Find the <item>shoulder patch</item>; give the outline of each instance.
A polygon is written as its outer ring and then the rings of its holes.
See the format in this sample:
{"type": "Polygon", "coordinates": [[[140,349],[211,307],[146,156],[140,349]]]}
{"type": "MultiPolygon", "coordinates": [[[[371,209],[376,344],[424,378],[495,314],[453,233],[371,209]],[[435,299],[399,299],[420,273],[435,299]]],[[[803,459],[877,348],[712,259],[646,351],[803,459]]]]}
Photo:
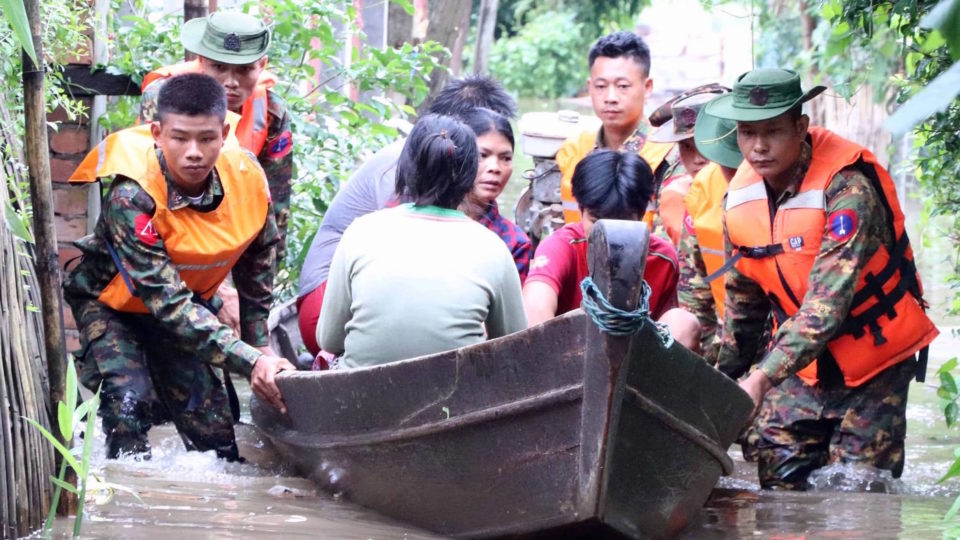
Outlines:
{"type": "Polygon", "coordinates": [[[151,216],[144,214],[138,214],[134,221],[135,234],[141,241],[150,246],[154,246],[159,240],[159,236],[152,222],[151,216]]]}
{"type": "Polygon", "coordinates": [[[851,209],[845,209],[831,213],[827,219],[829,237],[833,240],[839,242],[847,240],[857,231],[858,225],[858,221],[856,213],[851,209]]]}
{"type": "Polygon", "coordinates": [[[546,267],[549,263],[549,258],[545,255],[541,255],[533,258],[530,264],[530,270],[546,267]]]}
{"type": "Polygon", "coordinates": [[[289,154],[292,149],[292,135],[290,131],[285,131],[271,141],[268,142],[267,155],[272,159],[279,159],[289,154]]]}

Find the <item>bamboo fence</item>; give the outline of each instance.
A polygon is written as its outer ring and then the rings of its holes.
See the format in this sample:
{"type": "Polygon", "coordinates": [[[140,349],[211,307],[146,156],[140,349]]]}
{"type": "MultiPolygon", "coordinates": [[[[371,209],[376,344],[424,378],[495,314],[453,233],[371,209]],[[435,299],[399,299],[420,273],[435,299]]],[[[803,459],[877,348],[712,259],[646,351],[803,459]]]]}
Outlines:
{"type": "MultiPolygon", "coordinates": [[[[33,418],[49,429],[47,374],[44,359],[43,323],[39,311],[40,292],[34,269],[33,245],[17,238],[10,229],[5,219],[0,219],[0,538],[17,538],[39,528],[48,512],[52,488],[49,478],[54,472],[54,459],[52,447],[22,417],[33,418]]],[[[16,125],[4,103],[0,101],[0,152],[2,156],[0,198],[0,208],[27,208],[28,204],[21,188],[25,181],[23,148],[11,127],[16,125]]]]}

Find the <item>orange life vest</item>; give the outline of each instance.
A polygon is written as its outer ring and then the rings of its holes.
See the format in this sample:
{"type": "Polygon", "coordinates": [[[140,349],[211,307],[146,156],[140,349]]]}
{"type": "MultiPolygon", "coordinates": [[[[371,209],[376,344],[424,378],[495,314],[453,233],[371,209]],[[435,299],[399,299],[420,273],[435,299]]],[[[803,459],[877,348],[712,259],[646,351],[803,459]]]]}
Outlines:
{"type": "MultiPolygon", "coordinates": [[[[207,301],[211,298],[249,244],[257,237],[264,225],[269,205],[269,191],[261,167],[245,150],[234,144],[225,146],[215,165],[224,193],[223,199],[216,209],[202,213],[188,206],[172,211],[167,206],[167,186],[157,158],[149,123],[116,132],[110,135],[88,154],[71,176],[70,183],[94,182],[99,178],[121,175],[136,181],[155,202],[156,210],[152,218],[136,226],[147,228],[162,240],[166,251],[189,289],[207,301]]],[[[140,313],[148,312],[125,272],[119,271],[100,294],[99,301],[118,311],[140,313]]],[[[116,264],[120,262],[111,245],[107,244],[116,264]]]]}
{"type": "MultiPolygon", "coordinates": [[[[572,178],[576,165],[587,155],[595,149],[597,133],[592,131],[584,131],[579,136],[566,140],[558,151],[555,159],[562,174],[561,185],[561,199],[565,223],[575,223],[581,221],[581,216],[579,206],[572,193],[572,178]]],[[[667,155],[673,148],[675,144],[655,143],[647,140],[638,153],[655,172],[667,155]]],[[[652,223],[656,208],[652,199],[644,215],[643,219],[652,230],[652,223]]]]}
{"type": "MultiPolygon", "coordinates": [[[[712,274],[720,269],[725,261],[722,217],[723,211],[723,198],[726,193],[728,184],[719,165],[712,162],[697,173],[684,200],[687,213],[684,226],[692,227],[698,243],[707,274],[712,274]]],[[[721,320],[723,320],[725,295],[724,280],[722,276],[709,282],[717,313],[721,320]]]]}
{"type": "MultiPolygon", "coordinates": [[[[240,121],[236,128],[236,134],[242,146],[257,155],[261,152],[266,141],[269,122],[268,115],[268,97],[267,90],[273,87],[276,83],[275,75],[264,69],[259,77],[252,93],[242,106],[240,121]]],[[[145,91],[148,86],[156,80],[186,73],[203,73],[199,58],[191,61],[163,67],[148,73],[143,80],[141,90],[145,91]]]]}
{"type": "Polygon", "coordinates": [[[671,240],[675,246],[679,244],[680,236],[683,229],[686,210],[684,203],[684,198],[690,190],[693,180],[689,174],[672,177],[665,180],[660,192],[660,199],[658,211],[666,231],[671,240]]]}
{"type": "MultiPolygon", "coordinates": [[[[883,202],[895,235],[892,251],[882,245],[861,270],[849,314],[823,354],[797,374],[808,384],[815,384],[820,378],[841,379],[849,387],[859,386],[887,368],[910,357],[931,342],[939,333],[922,308],[922,291],[893,181],[871,152],[822,128],[810,128],[809,134],[812,139],[812,161],[796,195],[779,205],[772,225],[764,180],[744,161],[728,189],[725,218],[728,232],[737,254],[737,268],[760,285],[768,295],[780,325],[797,312],[808,289],[808,281],[818,279],[810,274],[825,234],[851,234],[833,230],[825,232],[828,218],[825,209],[824,191],[836,174],[846,167],[857,166],[872,180],[883,202]]],[[[831,218],[831,226],[843,228],[845,220],[831,218]]]]}

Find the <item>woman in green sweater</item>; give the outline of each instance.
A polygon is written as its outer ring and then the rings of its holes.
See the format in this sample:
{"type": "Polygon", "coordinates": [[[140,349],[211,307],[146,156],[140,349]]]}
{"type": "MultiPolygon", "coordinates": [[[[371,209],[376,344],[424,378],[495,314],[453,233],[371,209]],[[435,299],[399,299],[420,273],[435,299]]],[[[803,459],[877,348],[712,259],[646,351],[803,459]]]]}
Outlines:
{"type": "Polygon", "coordinates": [[[525,329],[526,325],[518,274],[511,254],[498,236],[456,209],[473,188],[477,177],[478,159],[477,142],[470,128],[451,117],[428,115],[420,119],[407,139],[397,167],[397,191],[413,202],[360,217],[346,230],[333,258],[317,331],[318,342],[324,351],[340,355],[339,368],[369,366],[454,349],[525,329]]]}

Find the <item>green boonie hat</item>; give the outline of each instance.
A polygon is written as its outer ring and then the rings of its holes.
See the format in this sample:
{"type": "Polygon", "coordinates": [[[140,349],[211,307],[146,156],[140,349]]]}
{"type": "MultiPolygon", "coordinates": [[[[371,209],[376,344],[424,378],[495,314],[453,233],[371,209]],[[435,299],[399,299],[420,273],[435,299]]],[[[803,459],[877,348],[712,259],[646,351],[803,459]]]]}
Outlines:
{"type": "Polygon", "coordinates": [[[648,140],[659,143],[672,143],[688,139],[694,136],[694,127],[700,110],[718,95],[714,93],[702,93],[689,96],[671,103],[671,119],[662,125],[655,131],[648,136],[648,140]]]}
{"type": "Polygon", "coordinates": [[[181,33],[181,41],[185,49],[198,55],[219,62],[236,65],[250,64],[265,56],[270,42],[271,36],[269,28],[256,18],[243,13],[227,11],[210,13],[206,18],[191,19],[184,24],[181,33]]]}
{"type": "Polygon", "coordinates": [[[710,103],[707,107],[708,114],[718,117],[738,121],[760,121],[774,118],[815,97],[825,90],[825,86],[816,86],[806,92],[802,92],[799,74],[791,70],[764,68],[747,72],[741,75],[733,87],[733,92],[710,103]]]}
{"type": "Polygon", "coordinates": [[[702,107],[697,117],[694,132],[694,140],[698,150],[706,159],[729,168],[737,168],[744,159],[737,142],[737,126],[735,121],[716,117],[707,113],[707,107],[702,107]]]}

